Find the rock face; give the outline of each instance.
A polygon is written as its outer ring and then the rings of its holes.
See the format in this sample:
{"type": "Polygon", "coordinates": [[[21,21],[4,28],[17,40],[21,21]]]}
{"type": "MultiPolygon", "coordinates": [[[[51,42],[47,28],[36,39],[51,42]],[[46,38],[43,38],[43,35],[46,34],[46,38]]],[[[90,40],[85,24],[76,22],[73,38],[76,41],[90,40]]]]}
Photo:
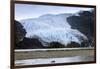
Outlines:
{"type": "Polygon", "coordinates": [[[81,47],[81,45],[75,42],[72,42],[68,44],[67,47],[68,48],[70,48],[81,47]]]}
{"type": "Polygon", "coordinates": [[[74,29],[78,29],[79,31],[87,36],[89,41],[88,41],[90,44],[91,46],[91,44],[93,40],[92,41],[94,30],[94,17],[93,19],[94,15],[94,11],[81,11],[83,12],[79,12],[79,16],[75,16],[75,15],[68,17],[67,20],[72,27],[74,29]]]}
{"type": "Polygon", "coordinates": [[[14,23],[14,32],[15,30],[14,35],[15,39],[15,43],[17,43],[21,41],[22,41],[26,34],[26,31],[23,27],[21,23],[15,20],[14,23]]]}
{"type": "Polygon", "coordinates": [[[39,40],[35,38],[26,38],[26,37],[22,40],[24,41],[19,42],[16,47],[16,49],[32,49],[43,48],[43,46],[39,40]]]}
{"type": "Polygon", "coordinates": [[[25,37],[26,33],[26,31],[23,27],[21,23],[15,20],[14,23],[15,21],[14,25],[14,29],[15,33],[14,31],[15,41],[15,49],[28,49],[41,48],[43,47],[41,43],[40,41],[39,43],[39,40],[35,38],[27,38],[25,37]]]}
{"type": "Polygon", "coordinates": [[[66,47],[62,44],[58,42],[52,42],[50,43],[49,43],[47,47],[44,48],[62,48],[66,47]]]}

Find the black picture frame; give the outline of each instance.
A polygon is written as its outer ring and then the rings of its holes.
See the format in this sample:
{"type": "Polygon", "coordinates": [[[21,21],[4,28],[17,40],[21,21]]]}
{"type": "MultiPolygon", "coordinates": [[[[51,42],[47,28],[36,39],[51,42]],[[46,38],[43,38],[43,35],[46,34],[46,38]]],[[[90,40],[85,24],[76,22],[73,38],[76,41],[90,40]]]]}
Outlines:
{"type": "Polygon", "coordinates": [[[35,67],[51,66],[67,65],[83,64],[97,63],[96,62],[96,6],[94,5],[88,5],[74,4],[58,3],[43,2],[30,1],[11,1],[11,14],[10,12],[11,16],[11,62],[10,66],[11,64],[11,69],[18,68],[22,68],[35,67]],[[94,56],[94,61],[90,61],[80,62],[75,62],[65,63],[61,63],[47,64],[43,64],[29,65],[24,65],[16,66],[15,63],[15,53],[14,49],[15,51],[14,46],[15,41],[14,36],[14,31],[15,33],[14,28],[14,23],[15,13],[14,15],[15,11],[15,4],[29,4],[33,5],[31,4],[40,5],[45,5],[49,6],[47,5],[52,6],[58,6],[71,7],[79,7],[90,8],[94,8],[94,25],[93,23],[94,26],[93,31],[94,29],[93,37],[94,35],[93,39],[94,37],[94,54],[93,52],[94,56]]]}

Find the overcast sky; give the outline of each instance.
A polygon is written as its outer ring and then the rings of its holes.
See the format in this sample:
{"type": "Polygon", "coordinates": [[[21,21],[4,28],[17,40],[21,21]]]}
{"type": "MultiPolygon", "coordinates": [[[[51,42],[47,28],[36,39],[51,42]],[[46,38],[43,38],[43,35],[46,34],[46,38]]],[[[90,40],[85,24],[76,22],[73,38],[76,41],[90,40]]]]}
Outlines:
{"type": "Polygon", "coordinates": [[[82,8],[78,7],[68,7],[60,6],[56,6],[42,5],[37,5],[31,4],[33,5],[27,4],[15,4],[15,19],[18,20],[30,18],[36,18],[42,15],[47,14],[54,14],[67,13],[75,13],[81,10],[90,10],[93,8],[84,8],[80,7],[82,8]]]}

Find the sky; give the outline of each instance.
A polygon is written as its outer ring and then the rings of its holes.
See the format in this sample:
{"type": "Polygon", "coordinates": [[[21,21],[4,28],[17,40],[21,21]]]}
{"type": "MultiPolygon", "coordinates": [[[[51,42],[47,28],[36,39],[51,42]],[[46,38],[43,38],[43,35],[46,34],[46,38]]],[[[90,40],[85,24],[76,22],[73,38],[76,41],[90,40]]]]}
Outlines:
{"type": "Polygon", "coordinates": [[[90,10],[93,8],[89,8],[77,7],[69,7],[61,6],[57,6],[43,5],[29,4],[15,4],[15,20],[18,20],[30,18],[37,18],[42,15],[47,14],[55,14],[68,13],[75,13],[80,11],[81,10],[90,10]]]}

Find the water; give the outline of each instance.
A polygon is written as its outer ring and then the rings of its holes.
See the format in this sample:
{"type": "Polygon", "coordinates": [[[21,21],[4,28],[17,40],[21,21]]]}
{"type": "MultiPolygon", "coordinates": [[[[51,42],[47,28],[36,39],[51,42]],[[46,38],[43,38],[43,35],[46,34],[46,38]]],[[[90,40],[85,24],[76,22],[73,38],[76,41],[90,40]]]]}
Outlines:
{"type": "Polygon", "coordinates": [[[32,65],[45,64],[50,64],[63,63],[67,63],[80,62],[93,61],[94,61],[94,57],[92,56],[72,56],[74,57],[69,57],[55,58],[46,58],[32,59],[20,60],[16,60],[15,63],[15,65],[32,65]]]}

